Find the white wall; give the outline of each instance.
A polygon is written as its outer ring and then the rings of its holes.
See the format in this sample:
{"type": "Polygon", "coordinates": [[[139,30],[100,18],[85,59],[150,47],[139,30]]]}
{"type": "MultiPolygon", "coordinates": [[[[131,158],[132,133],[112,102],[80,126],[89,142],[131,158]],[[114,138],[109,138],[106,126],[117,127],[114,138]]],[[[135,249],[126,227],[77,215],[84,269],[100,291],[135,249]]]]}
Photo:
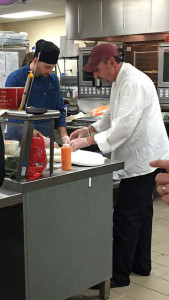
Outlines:
{"type": "MultiPolygon", "coordinates": [[[[30,52],[35,43],[35,42],[41,38],[45,39],[46,40],[54,42],[57,46],[60,46],[60,36],[65,36],[66,34],[66,24],[65,17],[59,17],[55,18],[49,18],[43,19],[18,22],[0,24],[0,30],[11,31],[13,31],[17,33],[22,32],[27,32],[28,34],[28,38],[30,46],[30,52]]],[[[81,47],[85,47],[85,43],[82,41],[75,41],[75,42],[79,43],[81,47]]]]}
{"type": "Polygon", "coordinates": [[[0,29],[2,30],[10,31],[14,31],[17,33],[22,32],[26,32],[28,33],[28,37],[30,48],[29,46],[29,51],[31,51],[33,46],[35,45],[36,41],[42,38],[46,40],[54,42],[59,48],[60,44],[60,36],[62,36],[66,35],[66,32],[65,17],[59,17],[57,18],[43,19],[26,21],[9,23],[4,23],[1,29],[1,23],[0,25],[0,29]]]}
{"type": "MultiPolygon", "coordinates": [[[[18,22],[0,24],[0,30],[11,31],[13,31],[17,33],[22,32],[27,32],[28,34],[29,47],[29,51],[32,51],[32,47],[35,46],[36,41],[42,38],[46,40],[51,41],[57,45],[59,48],[60,46],[60,36],[66,36],[66,28],[65,17],[59,17],[55,18],[49,18],[43,19],[18,22]]],[[[67,75],[76,75],[77,73],[77,66],[76,61],[66,61],[66,70],[67,75]],[[72,72],[68,70],[70,70],[71,68],[72,72]]],[[[64,64],[62,60],[60,60],[59,63],[60,69],[62,74],[64,71],[64,64]]],[[[80,44],[81,47],[84,47],[86,45],[81,41],[76,41],[74,42],[80,44]]],[[[59,73],[58,71],[58,75],[59,77],[59,73]]]]}

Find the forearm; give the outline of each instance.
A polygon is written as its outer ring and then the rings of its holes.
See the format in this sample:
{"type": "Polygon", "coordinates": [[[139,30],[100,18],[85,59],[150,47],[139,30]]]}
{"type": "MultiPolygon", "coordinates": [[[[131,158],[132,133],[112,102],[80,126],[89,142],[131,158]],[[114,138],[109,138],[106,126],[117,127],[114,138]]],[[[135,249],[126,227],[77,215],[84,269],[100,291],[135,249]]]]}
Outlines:
{"type": "Polygon", "coordinates": [[[94,133],[96,133],[97,132],[95,128],[91,125],[90,124],[87,128],[89,132],[89,134],[94,133]]]}
{"type": "Polygon", "coordinates": [[[94,136],[90,136],[85,138],[86,140],[87,145],[89,146],[97,143],[95,141],[94,139],[94,136]]]}
{"type": "Polygon", "coordinates": [[[61,138],[65,136],[68,136],[67,132],[66,127],[62,126],[58,127],[56,129],[60,135],[61,137],[61,138]]]}
{"type": "Polygon", "coordinates": [[[35,129],[33,129],[33,135],[34,137],[37,136],[37,132],[38,133],[42,136],[43,136],[40,132],[35,129]]]}

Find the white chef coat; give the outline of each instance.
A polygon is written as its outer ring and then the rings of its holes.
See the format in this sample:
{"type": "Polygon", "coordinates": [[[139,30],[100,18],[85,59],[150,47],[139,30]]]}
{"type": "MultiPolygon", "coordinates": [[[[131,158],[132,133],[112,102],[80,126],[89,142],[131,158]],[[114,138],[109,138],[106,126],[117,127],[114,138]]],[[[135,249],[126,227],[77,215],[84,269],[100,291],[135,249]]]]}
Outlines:
{"type": "Polygon", "coordinates": [[[114,172],[113,179],[120,179],[147,174],[156,170],[148,165],[151,160],[162,159],[169,159],[169,141],[161,114],[161,111],[157,94],[154,84],[148,76],[128,63],[123,63],[115,82],[112,85],[110,100],[110,111],[105,112],[101,119],[93,124],[92,125],[96,130],[97,132],[94,137],[95,141],[103,153],[107,153],[111,152],[111,158],[120,161],[124,161],[125,165],[124,169],[114,172]]]}

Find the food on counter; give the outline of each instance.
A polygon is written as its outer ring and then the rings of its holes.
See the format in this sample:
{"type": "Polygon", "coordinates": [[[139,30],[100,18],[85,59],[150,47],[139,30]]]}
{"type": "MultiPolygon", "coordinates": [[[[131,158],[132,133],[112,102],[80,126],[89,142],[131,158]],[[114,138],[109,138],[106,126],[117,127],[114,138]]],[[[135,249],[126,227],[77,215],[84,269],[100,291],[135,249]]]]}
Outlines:
{"type": "MultiPolygon", "coordinates": [[[[61,155],[54,155],[53,158],[53,162],[57,163],[55,162],[61,162],[61,155]]],[[[51,161],[50,160],[50,155],[47,155],[47,162],[51,161]]]]}
{"type": "MultiPolygon", "coordinates": [[[[53,161],[56,162],[61,162],[61,148],[54,148],[54,152],[53,161]]],[[[47,162],[51,161],[50,160],[50,149],[47,149],[46,147],[47,162]]]]}
{"type": "Polygon", "coordinates": [[[105,111],[110,110],[110,107],[105,105],[101,105],[103,106],[100,106],[90,111],[90,115],[93,116],[97,116],[102,115],[105,111]]]}
{"type": "Polygon", "coordinates": [[[17,169],[18,159],[17,157],[7,157],[5,160],[5,168],[8,172],[9,168],[11,170],[16,170],[17,169]]]}
{"type": "MultiPolygon", "coordinates": [[[[54,155],[61,155],[61,148],[54,148],[54,155]]],[[[48,148],[46,148],[46,153],[48,157],[50,154],[50,149],[48,148]]]]}
{"type": "Polygon", "coordinates": [[[17,148],[19,145],[19,141],[15,140],[4,140],[5,154],[8,155],[12,155],[16,153],[17,149],[17,148]]]}
{"type": "Polygon", "coordinates": [[[83,112],[79,112],[79,113],[75,115],[71,115],[66,118],[66,122],[71,121],[75,119],[81,118],[84,117],[84,113],[83,112]]]}

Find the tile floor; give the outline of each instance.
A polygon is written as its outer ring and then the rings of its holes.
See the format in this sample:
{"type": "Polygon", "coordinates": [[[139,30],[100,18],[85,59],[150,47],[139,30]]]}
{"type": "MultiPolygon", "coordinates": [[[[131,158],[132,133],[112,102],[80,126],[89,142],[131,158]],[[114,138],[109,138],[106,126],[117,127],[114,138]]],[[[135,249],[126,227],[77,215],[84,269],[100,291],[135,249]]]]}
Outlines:
{"type": "MultiPolygon", "coordinates": [[[[156,194],[154,201],[154,219],[153,224],[152,247],[152,271],[150,277],[144,277],[133,274],[130,278],[132,283],[127,287],[111,289],[110,297],[109,300],[127,300],[131,299],[142,300],[169,300],[169,206],[163,203],[160,198],[156,194]]],[[[69,298],[69,300],[99,300],[99,292],[95,290],[87,290],[81,294],[73,297],[69,298]]]]}

